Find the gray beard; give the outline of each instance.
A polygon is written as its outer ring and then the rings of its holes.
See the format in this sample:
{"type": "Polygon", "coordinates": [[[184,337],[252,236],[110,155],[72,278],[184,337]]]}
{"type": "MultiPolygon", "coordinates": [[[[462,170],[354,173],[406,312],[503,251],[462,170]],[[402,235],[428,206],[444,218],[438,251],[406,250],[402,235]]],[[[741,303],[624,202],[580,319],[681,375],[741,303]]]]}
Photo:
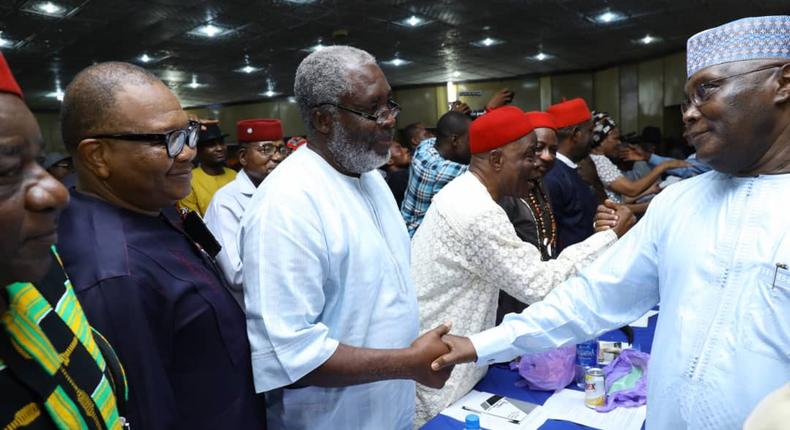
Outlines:
{"type": "Polygon", "coordinates": [[[375,169],[387,163],[390,157],[389,150],[385,155],[380,155],[373,150],[354,143],[349,140],[346,131],[341,127],[334,127],[327,146],[329,152],[340,167],[354,174],[361,174],[375,169]]]}

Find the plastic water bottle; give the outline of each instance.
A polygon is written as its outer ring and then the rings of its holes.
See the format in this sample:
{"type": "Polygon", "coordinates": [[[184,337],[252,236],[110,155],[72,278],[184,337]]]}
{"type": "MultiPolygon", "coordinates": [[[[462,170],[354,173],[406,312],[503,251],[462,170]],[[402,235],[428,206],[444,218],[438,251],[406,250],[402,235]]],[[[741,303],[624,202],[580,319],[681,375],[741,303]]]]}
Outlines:
{"type": "Polygon", "coordinates": [[[576,345],[576,363],[575,380],[578,388],[585,388],[585,381],[584,379],[586,370],[593,367],[597,367],[598,347],[598,339],[595,338],[576,345]]]}
{"type": "Polygon", "coordinates": [[[465,419],[465,425],[464,430],[479,430],[481,429],[480,425],[480,421],[478,415],[472,414],[468,414],[465,419]]]}

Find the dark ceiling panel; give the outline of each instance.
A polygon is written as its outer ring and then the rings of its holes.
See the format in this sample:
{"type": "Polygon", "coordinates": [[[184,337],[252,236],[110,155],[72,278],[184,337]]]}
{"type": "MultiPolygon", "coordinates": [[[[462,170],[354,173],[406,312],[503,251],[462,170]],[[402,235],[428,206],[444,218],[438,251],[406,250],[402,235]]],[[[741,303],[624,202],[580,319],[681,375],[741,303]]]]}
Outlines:
{"type": "Polygon", "coordinates": [[[268,89],[287,95],[291,94],[295,69],[307,53],[306,48],[318,44],[350,44],[367,50],[383,62],[397,56],[412,62],[403,67],[383,66],[392,86],[440,83],[451,79],[459,81],[593,69],[683,50],[687,38],[700,30],[744,16],[787,13],[787,0],[507,0],[472,1],[468,0],[381,0],[250,1],[242,0],[51,0],[70,12],[63,18],[31,13],[41,1],[35,0],[1,0],[0,5],[0,31],[14,46],[2,48],[26,93],[27,100],[33,109],[58,109],[59,101],[46,95],[67,84],[79,70],[95,62],[114,60],[135,62],[155,72],[178,94],[185,106],[264,99],[262,93],[268,89]],[[209,39],[189,34],[194,29],[208,22],[231,30],[226,35],[209,39]],[[622,14],[626,19],[604,24],[594,19],[606,10],[622,14]],[[415,28],[397,23],[413,14],[429,23],[415,28]],[[485,48],[471,45],[487,37],[502,40],[502,44],[485,48]],[[648,34],[662,39],[657,43],[645,46],[636,41],[648,34]],[[235,71],[248,63],[262,70],[247,74],[235,71]],[[541,51],[553,57],[542,62],[529,58],[541,51]],[[138,58],[144,53],[155,60],[143,64],[138,58]],[[193,78],[201,86],[190,89],[193,78]]]}

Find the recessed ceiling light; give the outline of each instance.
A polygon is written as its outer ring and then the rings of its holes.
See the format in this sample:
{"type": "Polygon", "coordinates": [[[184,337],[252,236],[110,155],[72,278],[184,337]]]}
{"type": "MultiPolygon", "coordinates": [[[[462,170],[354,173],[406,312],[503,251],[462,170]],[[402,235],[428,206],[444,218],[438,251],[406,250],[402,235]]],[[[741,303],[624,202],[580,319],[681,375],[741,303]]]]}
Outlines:
{"type": "Polygon", "coordinates": [[[543,61],[554,57],[541,51],[534,55],[529,58],[539,61],[543,61]]]}
{"type": "Polygon", "coordinates": [[[320,42],[317,43],[317,44],[307,48],[303,49],[303,51],[311,52],[315,52],[327,47],[320,42]]]}
{"type": "Polygon", "coordinates": [[[648,35],[646,35],[646,36],[640,39],[639,40],[640,43],[647,45],[653,43],[654,43],[660,40],[659,38],[648,35]]]}
{"type": "Polygon", "coordinates": [[[62,12],[64,8],[54,3],[48,1],[44,2],[38,3],[35,7],[42,12],[53,15],[62,12]]]}
{"type": "Polygon", "coordinates": [[[139,60],[144,63],[148,63],[148,62],[152,61],[152,58],[146,54],[144,54],[139,57],[139,60]]]}
{"type": "Polygon", "coordinates": [[[46,97],[55,98],[59,101],[62,101],[64,97],[64,93],[59,87],[56,91],[48,93],[46,97]]]}
{"type": "Polygon", "coordinates": [[[13,45],[13,43],[11,40],[7,39],[2,36],[2,31],[0,31],[0,47],[9,47],[13,45]]]}
{"type": "Polygon", "coordinates": [[[269,98],[274,97],[280,94],[279,92],[276,92],[270,89],[260,94],[262,95],[269,98]]]}
{"type": "Polygon", "coordinates": [[[489,47],[497,45],[504,43],[504,41],[497,39],[489,37],[487,37],[483,39],[475,42],[472,42],[472,45],[479,47],[489,47]]]}
{"type": "Polygon", "coordinates": [[[49,1],[35,1],[33,2],[28,2],[23,6],[22,10],[32,13],[42,15],[56,17],[62,17],[67,15],[74,8],[69,8],[59,4],[49,1]]]}
{"type": "Polygon", "coordinates": [[[230,31],[228,28],[214,24],[208,24],[197,27],[188,33],[190,34],[203,37],[207,37],[211,38],[224,35],[230,31]]]}
{"type": "Polygon", "coordinates": [[[261,68],[257,67],[248,64],[238,69],[235,70],[238,72],[247,74],[251,74],[253,73],[261,70],[261,68]]]}
{"type": "Polygon", "coordinates": [[[187,84],[187,87],[194,89],[200,88],[201,87],[206,86],[206,84],[200,83],[197,80],[197,76],[193,73],[191,82],[187,84]]]}
{"type": "Polygon", "coordinates": [[[382,62],[384,63],[382,64],[398,67],[406,65],[411,63],[411,61],[396,57],[390,60],[382,62]]]}
{"type": "Polygon", "coordinates": [[[619,13],[612,11],[607,11],[598,15],[595,20],[600,23],[610,23],[621,20],[625,18],[625,16],[619,13]]]}
{"type": "Polygon", "coordinates": [[[424,19],[426,18],[419,17],[415,15],[412,15],[408,17],[396,22],[398,24],[402,26],[409,27],[417,27],[425,25],[431,22],[431,21],[424,19]]]}

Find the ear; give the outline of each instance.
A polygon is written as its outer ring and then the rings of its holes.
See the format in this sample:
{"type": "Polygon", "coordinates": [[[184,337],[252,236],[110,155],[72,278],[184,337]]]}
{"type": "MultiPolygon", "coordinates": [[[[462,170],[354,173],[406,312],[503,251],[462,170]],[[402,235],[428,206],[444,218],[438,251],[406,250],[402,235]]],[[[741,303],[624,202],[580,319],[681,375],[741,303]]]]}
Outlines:
{"type": "Polygon", "coordinates": [[[111,168],[108,156],[110,153],[107,142],[100,139],[85,139],[80,141],[76,149],[76,153],[79,158],[81,164],[85,166],[93,175],[101,179],[108,179],[111,173],[111,168]]]}
{"type": "Polygon", "coordinates": [[[778,88],[774,97],[774,102],[778,104],[787,103],[790,99],[790,63],[783,66],[780,70],[780,74],[778,80],[778,88]]]}
{"type": "Polygon", "coordinates": [[[319,109],[314,109],[312,115],[313,124],[316,131],[322,134],[327,135],[329,134],[332,127],[332,119],[330,114],[323,110],[319,109]]]}
{"type": "Polygon", "coordinates": [[[493,169],[493,170],[498,172],[501,171],[504,165],[504,157],[503,150],[500,148],[493,150],[489,152],[489,163],[493,169]]]}
{"type": "Polygon", "coordinates": [[[247,163],[247,153],[248,149],[246,146],[242,146],[238,149],[237,154],[238,160],[240,164],[242,167],[246,167],[247,163]]]}

